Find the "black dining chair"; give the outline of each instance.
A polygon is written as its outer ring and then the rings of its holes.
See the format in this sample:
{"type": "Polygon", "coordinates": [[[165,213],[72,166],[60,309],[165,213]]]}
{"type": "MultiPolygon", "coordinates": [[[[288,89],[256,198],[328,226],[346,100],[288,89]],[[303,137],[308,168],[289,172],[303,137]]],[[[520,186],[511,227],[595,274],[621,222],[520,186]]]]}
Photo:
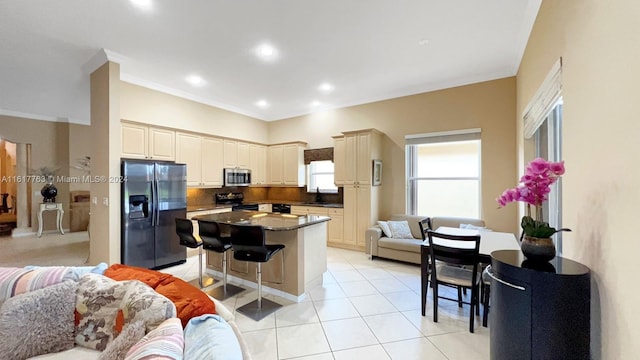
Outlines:
{"type": "Polygon", "coordinates": [[[262,263],[268,262],[276,253],[284,249],[286,245],[280,244],[266,244],[266,235],[264,227],[253,225],[244,225],[230,224],[231,240],[231,244],[234,254],[234,259],[244,261],[255,262],[257,266],[257,286],[258,294],[257,299],[237,309],[237,311],[257,321],[258,321],[272,313],[282,306],[270,300],[262,298],[262,263]]]}
{"type": "Polygon", "coordinates": [[[181,218],[175,218],[176,232],[179,238],[180,245],[190,248],[197,248],[198,250],[199,278],[189,282],[193,285],[197,286],[201,289],[214,285],[215,281],[212,277],[204,276],[202,266],[202,254],[203,256],[202,247],[203,243],[194,237],[194,229],[192,220],[181,218]]]}
{"type": "MultiPolygon", "coordinates": [[[[422,306],[422,316],[425,316],[426,310],[426,298],[429,284],[431,264],[430,258],[427,246],[421,246],[421,284],[422,306]]],[[[431,217],[427,217],[419,221],[419,225],[421,232],[423,243],[428,241],[427,231],[432,229],[431,217]]],[[[463,303],[463,291],[466,296],[466,289],[458,286],[458,304],[461,309],[463,303]]]]}
{"type": "Polygon", "coordinates": [[[214,288],[206,293],[219,300],[224,300],[236,295],[246,289],[230,284],[228,284],[227,279],[228,262],[227,259],[227,252],[232,249],[230,237],[228,236],[222,236],[219,224],[215,222],[205,221],[198,220],[199,235],[203,245],[202,246],[204,250],[219,253],[222,255],[222,285],[214,288]]]}
{"type": "Polygon", "coordinates": [[[470,305],[470,313],[469,332],[474,333],[474,314],[479,315],[479,293],[481,276],[478,272],[479,262],[480,235],[466,236],[445,234],[427,230],[429,256],[432,266],[430,271],[433,294],[433,312],[434,322],[438,322],[438,298],[459,302],[460,300],[438,295],[438,285],[444,285],[452,287],[469,289],[471,293],[471,298],[469,302],[462,302],[470,305]]]}

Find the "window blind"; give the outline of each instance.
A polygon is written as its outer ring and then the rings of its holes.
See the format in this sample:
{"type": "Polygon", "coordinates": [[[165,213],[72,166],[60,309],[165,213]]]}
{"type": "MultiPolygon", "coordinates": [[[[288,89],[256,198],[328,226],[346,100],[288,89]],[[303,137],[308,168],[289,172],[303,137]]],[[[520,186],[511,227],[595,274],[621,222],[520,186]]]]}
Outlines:
{"type": "Polygon", "coordinates": [[[405,135],[405,145],[414,145],[434,143],[449,142],[459,141],[478,140],[481,138],[481,128],[474,128],[472,129],[468,129],[449,131],[429,133],[405,135]]]}
{"type": "Polygon", "coordinates": [[[540,126],[551,111],[561,96],[562,84],[562,59],[560,58],[555,63],[532,99],[525,109],[523,117],[523,134],[526,139],[530,139],[535,133],[540,126]]]}

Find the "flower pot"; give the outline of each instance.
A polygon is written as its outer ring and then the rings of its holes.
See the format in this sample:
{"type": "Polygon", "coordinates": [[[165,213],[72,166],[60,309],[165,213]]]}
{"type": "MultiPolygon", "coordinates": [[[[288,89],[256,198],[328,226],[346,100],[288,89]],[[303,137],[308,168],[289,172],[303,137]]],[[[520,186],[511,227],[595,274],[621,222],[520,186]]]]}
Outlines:
{"type": "Polygon", "coordinates": [[[521,245],[521,250],[527,259],[533,261],[540,261],[538,262],[548,261],[552,259],[556,256],[556,251],[555,246],[551,238],[540,238],[532,237],[524,235],[521,245]]]}

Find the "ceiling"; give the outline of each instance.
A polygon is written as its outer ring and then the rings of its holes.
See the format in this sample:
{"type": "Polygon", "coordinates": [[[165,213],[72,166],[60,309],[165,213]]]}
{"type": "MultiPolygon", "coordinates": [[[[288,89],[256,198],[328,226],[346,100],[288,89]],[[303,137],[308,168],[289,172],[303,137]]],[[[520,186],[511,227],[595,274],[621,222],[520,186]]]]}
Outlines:
{"type": "Polygon", "coordinates": [[[322,0],[230,1],[214,0],[150,0],[150,5],[139,7],[129,0],[0,0],[0,114],[88,124],[90,116],[89,75],[97,66],[96,60],[104,56],[121,64],[121,76],[123,80],[268,121],[282,119],[322,110],[364,103],[516,75],[541,0],[322,0]],[[257,47],[266,43],[276,48],[274,56],[266,60],[257,56],[257,47]],[[196,74],[204,81],[198,86],[190,85],[185,79],[196,74]],[[323,82],[332,85],[333,91],[323,91],[318,88],[323,82]],[[259,106],[259,100],[267,101],[267,106],[259,106]]]}

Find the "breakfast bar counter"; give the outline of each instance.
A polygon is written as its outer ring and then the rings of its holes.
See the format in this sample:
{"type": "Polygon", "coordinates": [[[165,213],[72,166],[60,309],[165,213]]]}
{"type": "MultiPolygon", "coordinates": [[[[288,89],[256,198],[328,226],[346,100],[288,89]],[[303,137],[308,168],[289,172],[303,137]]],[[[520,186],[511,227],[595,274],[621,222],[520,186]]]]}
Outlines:
{"type": "MultiPolygon", "coordinates": [[[[311,287],[322,283],[323,274],[327,268],[326,262],[327,222],[331,219],[325,216],[284,214],[253,211],[236,211],[224,213],[195,216],[193,220],[218,223],[224,236],[229,233],[229,224],[261,225],[266,229],[266,244],[281,244],[286,245],[284,251],[276,253],[270,261],[262,264],[262,279],[265,291],[295,301],[300,301],[311,287]]],[[[256,264],[252,262],[241,261],[233,259],[233,252],[228,252],[228,277],[231,282],[239,283],[246,287],[256,287],[256,264]]],[[[207,251],[207,271],[217,276],[222,276],[222,254],[207,251]]]]}

